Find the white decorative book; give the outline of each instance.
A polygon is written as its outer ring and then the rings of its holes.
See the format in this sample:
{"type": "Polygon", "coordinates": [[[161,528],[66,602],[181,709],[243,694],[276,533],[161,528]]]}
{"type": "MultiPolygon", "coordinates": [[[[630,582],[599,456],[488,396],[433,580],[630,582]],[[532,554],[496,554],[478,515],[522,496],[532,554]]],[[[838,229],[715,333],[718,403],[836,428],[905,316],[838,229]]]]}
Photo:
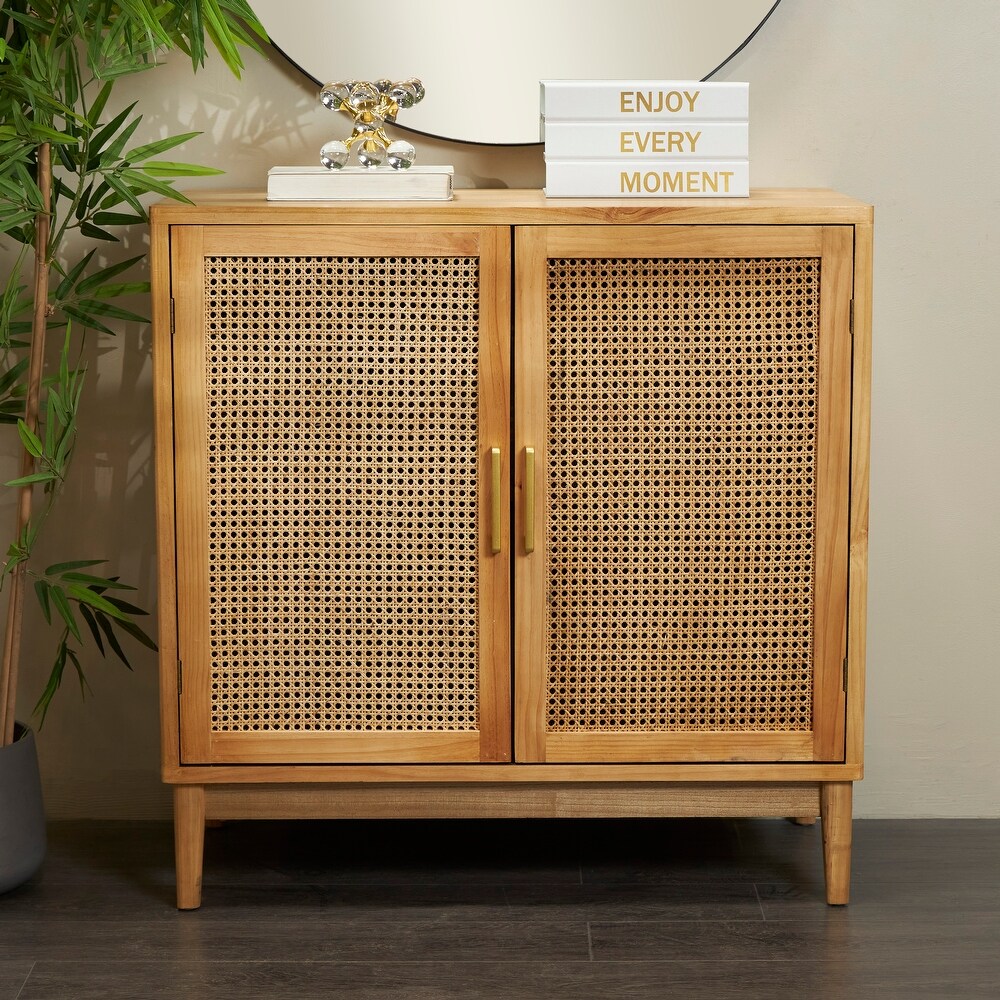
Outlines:
{"type": "Polygon", "coordinates": [[[396,170],[361,167],[345,167],[339,170],[331,170],[321,166],[275,166],[268,171],[267,200],[448,200],[452,199],[454,167],[448,166],[414,166],[404,170],[396,170]]]}
{"type": "Polygon", "coordinates": [[[566,158],[578,159],[632,156],[661,159],[696,159],[747,158],[749,153],[748,122],[688,122],[680,123],[573,121],[546,121],[542,123],[546,159],[566,158]]]}
{"type": "Polygon", "coordinates": [[[749,165],[747,160],[711,161],[633,160],[574,160],[558,159],[546,161],[546,197],[749,197],[749,165]]]}
{"type": "Polygon", "coordinates": [[[749,84],[744,82],[655,81],[541,80],[541,114],[546,121],[559,120],[634,120],[654,119],[665,120],[747,120],[749,115],[749,84]]]}

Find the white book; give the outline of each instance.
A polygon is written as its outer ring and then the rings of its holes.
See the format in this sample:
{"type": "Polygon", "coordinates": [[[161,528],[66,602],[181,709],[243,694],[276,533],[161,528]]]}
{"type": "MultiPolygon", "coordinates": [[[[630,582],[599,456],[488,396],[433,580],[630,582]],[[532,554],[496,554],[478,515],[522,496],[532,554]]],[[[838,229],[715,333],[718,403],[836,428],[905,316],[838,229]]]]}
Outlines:
{"type": "Polygon", "coordinates": [[[370,168],[358,166],[345,167],[339,170],[330,170],[322,166],[275,166],[268,171],[267,184],[267,199],[320,201],[333,200],[448,200],[452,199],[454,167],[448,166],[414,166],[404,170],[396,170],[388,167],[370,168]]]}
{"type": "Polygon", "coordinates": [[[544,127],[545,156],[549,159],[560,158],[580,159],[595,158],[612,159],[621,156],[675,159],[698,159],[747,158],[749,154],[748,126],[746,122],[698,122],[668,123],[647,121],[637,122],[557,121],[545,120],[544,127]]]}
{"type": "Polygon", "coordinates": [[[546,176],[545,193],[547,197],[686,198],[693,197],[749,197],[749,164],[747,160],[709,161],[646,160],[634,158],[630,160],[546,160],[546,176]]]}
{"type": "Polygon", "coordinates": [[[725,82],[625,80],[541,80],[541,114],[545,120],[636,120],[649,119],[672,120],[721,120],[746,121],[749,116],[749,83],[725,82]]]}

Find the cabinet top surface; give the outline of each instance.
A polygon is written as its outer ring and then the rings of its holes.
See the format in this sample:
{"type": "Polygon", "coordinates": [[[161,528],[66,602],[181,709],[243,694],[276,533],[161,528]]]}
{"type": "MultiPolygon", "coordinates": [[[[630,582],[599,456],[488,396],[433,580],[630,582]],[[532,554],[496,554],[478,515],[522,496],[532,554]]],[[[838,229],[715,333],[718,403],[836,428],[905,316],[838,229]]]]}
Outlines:
{"type": "Polygon", "coordinates": [[[195,204],[188,205],[170,201],[153,205],[151,217],[154,224],[335,225],[411,224],[434,225],[705,224],[871,224],[873,211],[870,205],[828,189],[755,189],[749,198],[663,199],[549,199],[540,190],[466,189],[456,191],[451,201],[400,201],[270,202],[259,191],[214,191],[205,189],[188,193],[195,204]]]}

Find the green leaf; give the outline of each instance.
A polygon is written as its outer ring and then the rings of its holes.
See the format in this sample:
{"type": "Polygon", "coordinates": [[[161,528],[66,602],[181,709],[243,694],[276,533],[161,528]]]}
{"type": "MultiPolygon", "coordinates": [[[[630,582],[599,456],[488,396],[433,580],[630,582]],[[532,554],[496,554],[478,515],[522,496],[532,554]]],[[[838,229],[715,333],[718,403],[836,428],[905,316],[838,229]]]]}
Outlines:
{"type": "Polygon", "coordinates": [[[45,580],[37,580],[34,585],[38,601],[41,607],[44,616],[47,623],[51,625],[51,609],[48,590],[50,586],[45,580]]]}
{"type": "Polygon", "coordinates": [[[4,482],[5,486],[13,487],[54,481],[60,477],[50,471],[34,473],[4,482]]]}
{"type": "Polygon", "coordinates": [[[219,4],[222,9],[232,13],[242,22],[260,39],[265,42],[269,40],[265,28],[260,22],[249,4],[243,0],[220,0],[219,4]]]}
{"type": "Polygon", "coordinates": [[[24,12],[20,12],[14,9],[6,3],[4,5],[6,14],[26,27],[30,29],[35,33],[44,37],[51,31],[52,25],[48,22],[32,16],[24,12]]]}
{"type": "Polygon", "coordinates": [[[101,204],[101,208],[109,208],[124,201],[138,214],[142,215],[144,219],[148,221],[148,213],[137,197],[143,192],[133,192],[115,173],[108,173],[104,175],[105,183],[113,190],[115,196],[108,196],[101,204]]]}
{"type": "Polygon", "coordinates": [[[64,476],[76,439],[75,420],[70,420],[61,436],[51,464],[58,470],[60,476],[64,476]]]}
{"type": "Polygon", "coordinates": [[[99,587],[105,589],[111,589],[135,591],[137,587],[121,583],[116,579],[109,579],[71,571],[62,574],[61,577],[64,581],[83,584],[99,587]]]}
{"type": "Polygon", "coordinates": [[[137,224],[142,224],[146,222],[145,216],[139,215],[100,211],[93,216],[93,222],[98,226],[125,226],[137,224]]]}
{"type": "Polygon", "coordinates": [[[106,558],[96,560],[78,560],[54,564],[46,568],[43,573],[47,576],[56,576],[68,571],[100,565],[107,562],[106,558]]]}
{"type": "Polygon", "coordinates": [[[23,358],[4,373],[0,378],[0,395],[7,393],[18,379],[26,372],[29,362],[29,358],[23,358]]]}
{"type": "Polygon", "coordinates": [[[31,212],[21,212],[5,213],[0,210],[0,233],[10,233],[14,235],[12,231],[25,224],[33,221],[35,217],[35,213],[31,212]]]}
{"type": "Polygon", "coordinates": [[[27,425],[23,419],[18,421],[18,429],[21,440],[25,450],[35,458],[41,458],[43,451],[43,446],[41,441],[38,437],[27,425]]]}
{"type": "Polygon", "coordinates": [[[66,661],[66,643],[65,634],[59,645],[56,657],[45,688],[34,708],[33,713],[39,719],[38,728],[40,731],[44,725],[45,718],[51,702],[61,683],[66,661]]]}
{"type": "Polygon", "coordinates": [[[82,616],[86,622],[96,644],[102,656],[106,654],[100,631],[97,624],[94,614],[86,604],[81,603],[78,606],[82,616]]]}
{"type": "Polygon", "coordinates": [[[205,59],[205,48],[204,44],[205,28],[202,19],[202,4],[198,2],[188,4],[188,12],[190,19],[190,53],[193,66],[195,70],[204,65],[205,59]]]}
{"type": "Polygon", "coordinates": [[[104,316],[129,321],[146,322],[146,318],[138,314],[99,299],[83,299],[77,304],[91,316],[104,316]]]}
{"type": "Polygon", "coordinates": [[[67,593],[75,599],[105,613],[111,617],[119,619],[125,617],[125,613],[121,611],[109,600],[89,588],[74,584],[67,586],[67,593]]]}
{"type": "Polygon", "coordinates": [[[217,0],[203,0],[203,4],[207,32],[230,68],[237,75],[242,65],[237,48],[235,44],[229,24],[219,8],[217,0]]]}
{"type": "Polygon", "coordinates": [[[67,272],[65,278],[60,283],[55,292],[55,297],[57,301],[66,297],[90,262],[96,252],[96,248],[91,250],[67,272]]]}
{"type": "Polygon", "coordinates": [[[77,292],[82,295],[101,285],[105,284],[107,280],[118,275],[129,269],[135,264],[145,259],[145,255],[140,255],[115,264],[96,272],[80,282],[77,288],[77,292]]]}
{"type": "Polygon", "coordinates": [[[131,122],[130,122],[106,149],[102,153],[100,157],[100,162],[107,164],[118,161],[120,157],[125,145],[134,133],[141,121],[142,116],[139,116],[131,122]]]}
{"type": "Polygon", "coordinates": [[[210,176],[224,174],[225,170],[193,164],[171,161],[157,161],[149,160],[139,168],[153,177],[210,176]]]}
{"type": "Polygon", "coordinates": [[[57,585],[50,586],[50,594],[53,604],[65,623],[68,629],[78,641],[83,641],[74,615],[65,591],[57,585]]]}
{"type": "Polygon", "coordinates": [[[81,202],[85,202],[88,211],[95,211],[99,209],[110,208],[119,203],[121,199],[112,191],[104,174],[98,169],[94,182],[87,188],[87,192],[81,197],[81,202]],[[107,201],[107,206],[103,203],[107,201]]]}
{"type": "Polygon", "coordinates": [[[0,176],[0,194],[7,200],[16,204],[21,204],[26,203],[36,207],[33,202],[31,190],[25,191],[22,185],[7,177],[0,176]]]}
{"type": "Polygon", "coordinates": [[[118,131],[131,113],[138,102],[133,102],[93,135],[90,141],[88,149],[89,154],[88,169],[95,169],[100,160],[100,153],[106,144],[118,131]]]}
{"type": "Polygon", "coordinates": [[[63,312],[82,323],[89,329],[95,329],[113,336],[117,333],[107,326],[88,314],[74,306],[68,304],[63,306],[63,312]]]}
{"type": "Polygon", "coordinates": [[[157,156],[196,137],[200,136],[203,132],[190,132],[170,137],[133,148],[126,152],[123,158],[132,164],[138,165],[138,161],[146,159],[151,156],[157,156]]]}
{"type": "MultiPolygon", "coordinates": [[[[107,639],[109,644],[116,655],[129,670],[133,669],[131,665],[115,635],[112,626],[111,621],[103,615],[97,613],[96,618],[100,627],[107,639]]],[[[121,626],[121,622],[117,623],[121,626]]]]}
{"type": "MultiPolygon", "coordinates": [[[[99,298],[108,298],[119,297],[124,295],[147,294],[151,291],[151,284],[147,281],[137,282],[105,285],[97,289],[93,294],[99,298]]],[[[143,319],[148,322],[148,317],[143,319]]]]}
{"type": "Polygon", "coordinates": [[[115,622],[119,630],[123,631],[130,635],[144,646],[154,652],[158,650],[157,644],[137,625],[133,622],[129,621],[116,619],[115,622]]]}
{"type": "Polygon", "coordinates": [[[110,597],[106,600],[117,609],[126,614],[134,616],[148,616],[148,612],[119,598],[110,597]]]}
{"type": "Polygon", "coordinates": [[[56,145],[78,145],[78,139],[75,135],[65,132],[61,132],[55,129],[35,123],[32,127],[33,139],[44,141],[56,145]]]}
{"type": "Polygon", "coordinates": [[[163,182],[140,170],[127,169],[122,172],[122,177],[130,183],[133,190],[144,192],[154,192],[168,198],[190,204],[190,199],[182,193],[177,191],[168,183],[163,182]]]}
{"type": "Polygon", "coordinates": [[[67,654],[76,669],[81,689],[81,697],[85,699],[87,693],[90,689],[81,664],[77,654],[72,648],[67,647],[67,654]]]}
{"type": "Polygon", "coordinates": [[[80,227],[81,234],[92,239],[97,239],[112,242],[120,242],[118,237],[100,228],[89,222],[83,222],[80,227]]]}
{"type": "MultiPolygon", "coordinates": [[[[48,386],[47,405],[49,409],[49,430],[54,426],[63,427],[71,417],[62,399],[61,393],[53,386],[48,386]]],[[[47,451],[51,451],[47,445],[47,451]]]]}
{"type": "MultiPolygon", "coordinates": [[[[66,170],[72,173],[76,173],[77,165],[75,157],[66,145],[55,145],[55,152],[59,161],[66,170]]],[[[57,197],[65,191],[68,195],[69,189],[56,178],[61,185],[56,192],[57,197]]]]}
{"type": "Polygon", "coordinates": [[[102,87],[98,95],[92,104],[87,115],[87,120],[92,128],[97,128],[102,114],[113,89],[113,81],[107,81],[102,87]]]}

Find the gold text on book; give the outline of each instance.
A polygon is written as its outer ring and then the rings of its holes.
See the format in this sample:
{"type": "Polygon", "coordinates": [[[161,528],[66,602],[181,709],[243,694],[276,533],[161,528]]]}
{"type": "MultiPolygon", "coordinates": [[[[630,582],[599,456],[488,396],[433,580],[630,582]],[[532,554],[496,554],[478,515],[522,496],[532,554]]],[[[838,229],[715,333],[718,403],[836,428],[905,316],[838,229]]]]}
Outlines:
{"type": "Polygon", "coordinates": [[[622,194],[633,193],[662,194],[677,193],[729,193],[734,172],[719,170],[714,171],[698,170],[676,170],[672,171],[620,171],[620,190],[622,194]]]}
{"type": "Polygon", "coordinates": [[[622,113],[676,113],[682,111],[694,112],[696,102],[701,92],[670,90],[672,91],[620,91],[620,109],[622,113]]]}
{"type": "Polygon", "coordinates": [[[625,153],[656,153],[695,152],[697,143],[703,132],[671,131],[621,131],[620,136],[620,152],[625,153]]]}

